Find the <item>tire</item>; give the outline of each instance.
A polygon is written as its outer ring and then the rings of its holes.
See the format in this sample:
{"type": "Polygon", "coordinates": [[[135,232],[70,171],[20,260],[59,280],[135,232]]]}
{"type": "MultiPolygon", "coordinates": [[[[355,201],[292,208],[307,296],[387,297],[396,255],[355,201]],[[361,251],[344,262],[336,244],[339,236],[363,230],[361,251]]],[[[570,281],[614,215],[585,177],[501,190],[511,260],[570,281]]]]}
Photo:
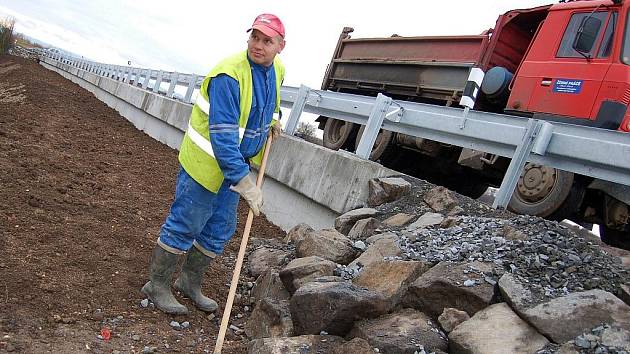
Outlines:
{"type": "MultiPolygon", "coordinates": [[[[389,161],[392,156],[394,155],[397,148],[394,143],[394,133],[390,131],[380,129],[370,155],[369,159],[373,161],[389,161]]],[[[355,150],[357,149],[366,126],[363,125],[362,124],[358,131],[357,136],[355,140],[355,150]]]]}
{"type": "Polygon", "coordinates": [[[574,174],[572,173],[532,163],[527,163],[517,185],[508,206],[509,210],[516,213],[546,217],[551,215],[562,208],[564,203],[571,192],[574,181],[574,174]]]}
{"type": "Polygon", "coordinates": [[[352,146],[354,142],[352,138],[353,137],[353,133],[356,129],[355,124],[350,122],[328,118],[325,123],[323,135],[323,142],[324,146],[330,149],[335,150],[343,149],[352,146]]]}

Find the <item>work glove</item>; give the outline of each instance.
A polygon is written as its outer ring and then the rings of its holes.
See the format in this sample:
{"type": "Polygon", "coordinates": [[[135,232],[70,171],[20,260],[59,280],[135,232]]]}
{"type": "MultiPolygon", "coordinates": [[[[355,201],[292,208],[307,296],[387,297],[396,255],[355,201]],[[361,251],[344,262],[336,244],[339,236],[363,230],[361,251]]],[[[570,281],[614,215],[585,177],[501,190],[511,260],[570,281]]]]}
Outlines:
{"type": "Polygon", "coordinates": [[[277,124],[272,125],[271,128],[271,135],[274,140],[280,136],[282,132],[282,130],[280,122],[279,121],[275,123],[277,124]]]}
{"type": "Polygon", "coordinates": [[[256,217],[260,214],[260,210],[263,204],[262,191],[254,183],[248,175],[247,175],[243,178],[235,185],[230,186],[230,190],[236,192],[242,196],[249,205],[250,208],[256,217]]]}

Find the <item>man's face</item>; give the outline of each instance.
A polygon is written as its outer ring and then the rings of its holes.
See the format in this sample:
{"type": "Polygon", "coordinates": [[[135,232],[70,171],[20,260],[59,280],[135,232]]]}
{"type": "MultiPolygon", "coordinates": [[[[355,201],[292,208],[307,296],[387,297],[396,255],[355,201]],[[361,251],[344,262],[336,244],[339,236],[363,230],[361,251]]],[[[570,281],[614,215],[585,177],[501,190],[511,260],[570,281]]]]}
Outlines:
{"type": "Polygon", "coordinates": [[[248,40],[248,54],[250,58],[254,63],[265,66],[270,66],[273,62],[275,56],[283,50],[285,43],[283,39],[279,36],[274,37],[270,37],[255,29],[252,31],[248,40]]]}

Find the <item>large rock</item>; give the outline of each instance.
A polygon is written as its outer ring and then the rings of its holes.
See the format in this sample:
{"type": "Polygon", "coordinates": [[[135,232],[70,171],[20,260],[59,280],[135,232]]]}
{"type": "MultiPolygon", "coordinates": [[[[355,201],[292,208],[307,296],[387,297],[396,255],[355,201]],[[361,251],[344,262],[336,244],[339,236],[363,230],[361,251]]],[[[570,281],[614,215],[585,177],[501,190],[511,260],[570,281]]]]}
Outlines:
{"type": "Polygon", "coordinates": [[[439,350],[447,350],[447,346],[446,335],[440,331],[438,326],[429,317],[423,313],[412,309],[404,309],[399,312],[386,315],[378,318],[356,322],[348,337],[351,338],[357,337],[365,339],[374,347],[378,348],[385,353],[414,353],[418,348],[418,344],[424,346],[428,351],[439,350]]]}
{"type": "Polygon", "coordinates": [[[368,182],[369,191],[368,200],[368,206],[374,207],[383,204],[383,203],[395,201],[404,195],[409,193],[411,189],[411,184],[402,178],[396,177],[385,177],[383,178],[379,178],[373,179],[368,182]]]}
{"type": "Polygon", "coordinates": [[[335,229],[342,233],[342,234],[347,235],[357,221],[363,219],[369,218],[374,216],[378,214],[378,210],[371,208],[359,208],[345,213],[335,219],[335,229]]]}
{"type": "Polygon", "coordinates": [[[262,247],[253,251],[248,258],[248,268],[250,273],[253,277],[257,277],[272,268],[277,268],[283,264],[288,256],[288,252],[281,250],[266,247],[262,247]]]}
{"type": "Polygon", "coordinates": [[[373,241],[361,255],[349,264],[349,267],[356,268],[364,267],[375,262],[382,261],[384,257],[400,256],[402,252],[398,243],[398,237],[394,234],[382,234],[373,236],[366,241],[371,242],[373,241]]]}
{"type": "Polygon", "coordinates": [[[317,334],[323,331],[336,335],[344,335],[349,331],[356,320],[377,317],[387,312],[387,303],[384,297],[380,294],[366,289],[360,288],[348,282],[311,282],[300,287],[290,300],[290,307],[294,328],[296,334],[317,334]]]}
{"type": "Polygon", "coordinates": [[[369,219],[364,219],[357,221],[348,234],[349,238],[354,240],[359,239],[363,239],[367,237],[373,235],[374,231],[381,227],[380,223],[377,219],[373,218],[367,218],[369,219]]]}
{"type": "Polygon", "coordinates": [[[557,298],[530,308],[514,308],[520,315],[540,332],[556,343],[563,343],[574,338],[582,333],[603,323],[630,331],[630,307],[611,293],[597,289],[583,292],[573,293],[566,296],[557,298]]]}
{"type": "Polygon", "coordinates": [[[304,237],[296,246],[296,255],[300,258],[314,256],[318,256],[336,263],[343,264],[347,264],[356,258],[356,252],[350,239],[333,229],[326,229],[307,233],[304,237]]]}
{"type": "Polygon", "coordinates": [[[437,213],[432,213],[428,212],[419,217],[418,219],[407,227],[407,231],[413,231],[418,229],[441,224],[444,219],[444,215],[437,213]]]}
{"type": "Polygon", "coordinates": [[[533,301],[533,296],[530,290],[520,282],[510,273],[505,273],[499,280],[498,284],[500,293],[505,301],[513,308],[517,311],[530,307],[533,301]]]}
{"type": "Polygon", "coordinates": [[[285,354],[290,353],[309,354],[330,353],[345,341],[341,338],[336,336],[326,335],[322,336],[318,335],[305,335],[301,336],[284,338],[263,338],[250,341],[248,345],[248,354],[285,354]]]}
{"type": "Polygon", "coordinates": [[[471,316],[480,310],[488,306],[494,299],[495,295],[494,286],[484,280],[484,273],[490,272],[493,264],[480,262],[464,263],[441,262],[423,274],[415,281],[411,285],[404,300],[405,305],[418,309],[436,318],[443,312],[444,308],[455,308],[466,312],[471,316]]]}
{"type": "Polygon", "coordinates": [[[457,206],[457,200],[454,195],[453,192],[441,186],[437,186],[432,189],[424,195],[423,199],[431,208],[437,212],[442,212],[450,210],[457,206]]]}
{"type": "Polygon", "coordinates": [[[322,276],[332,276],[335,268],[336,268],[336,263],[316,256],[310,256],[312,257],[298,258],[293,260],[284,268],[279,273],[280,278],[285,287],[291,294],[293,293],[304,284],[322,276]]]}
{"type": "Polygon", "coordinates": [[[288,243],[290,242],[296,244],[298,243],[308,234],[315,231],[315,230],[311,228],[308,224],[304,223],[300,223],[289,230],[286,237],[285,237],[284,241],[288,243]]]}
{"type": "Polygon", "coordinates": [[[470,319],[469,315],[465,312],[452,308],[445,308],[442,314],[438,317],[438,321],[441,326],[445,332],[450,333],[454,329],[460,324],[470,319]]]}
{"type": "Polygon", "coordinates": [[[340,345],[333,350],[332,354],[374,354],[375,352],[369,343],[365,340],[361,338],[355,338],[340,345]]]}
{"type": "Polygon", "coordinates": [[[278,300],[287,300],[291,297],[281,280],[278,272],[271,270],[269,270],[258,277],[252,290],[251,296],[257,301],[266,298],[270,298],[278,300]]]}
{"type": "Polygon", "coordinates": [[[357,277],[352,280],[354,284],[380,293],[385,297],[389,304],[389,308],[392,309],[396,307],[405,294],[410,284],[421,274],[430,269],[431,264],[415,261],[398,261],[400,260],[388,261],[380,260],[366,266],[357,277]]]}
{"type": "Polygon", "coordinates": [[[490,354],[521,353],[534,353],[549,343],[547,339],[525,322],[505,303],[498,303],[478,312],[469,320],[456,327],[449,335],[449,354],[490,354]]]}
{"type": "Polygon", "coordinates": [[[293,335],[293,327],[290,313],[288,300],[278,300],[265,298],[258,302],[245,326],[245,332],[250,339],[273,337],[288,337],[293,335]]]}
{"type": "Polygon", "coordinates": [[[400,227],[405,225],[415,218],[415,215],[408,214],[404,213],[399,213],[390,217],[383,221],[383,224],[390,227],[400,227]]]}

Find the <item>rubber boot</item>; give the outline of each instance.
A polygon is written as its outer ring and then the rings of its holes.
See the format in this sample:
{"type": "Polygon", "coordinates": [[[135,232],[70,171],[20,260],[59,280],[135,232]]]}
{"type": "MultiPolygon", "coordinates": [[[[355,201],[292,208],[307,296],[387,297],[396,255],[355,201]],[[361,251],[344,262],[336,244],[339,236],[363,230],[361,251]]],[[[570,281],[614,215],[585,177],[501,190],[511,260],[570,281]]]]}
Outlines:
{"type": "Polygon", "coordinates": [[[175,271],[179,255],[168,252],[158,245],[154,248],[150,269],[150,280],[143,286],[141,290],[155,305],[159,309],[164,312],[169,314],[180,315],[188,314],[188,309],[183,305],[178,302],[172,294],[170,285],[174,271],[175,271]]]}
{"type": "Polygon", "coordinates": [[[213,300],[205,296],[201,292],[201,284],[202,278],[206,270],[212,259],[201,252],[197,247],[193,246],[188,252],[187,256],[180,275],[174,285],[177,290],[181,292],[187,297],[191,299],[200,310],[208,312],[213,312],[218,308],[218,304],[213,300]]]}

